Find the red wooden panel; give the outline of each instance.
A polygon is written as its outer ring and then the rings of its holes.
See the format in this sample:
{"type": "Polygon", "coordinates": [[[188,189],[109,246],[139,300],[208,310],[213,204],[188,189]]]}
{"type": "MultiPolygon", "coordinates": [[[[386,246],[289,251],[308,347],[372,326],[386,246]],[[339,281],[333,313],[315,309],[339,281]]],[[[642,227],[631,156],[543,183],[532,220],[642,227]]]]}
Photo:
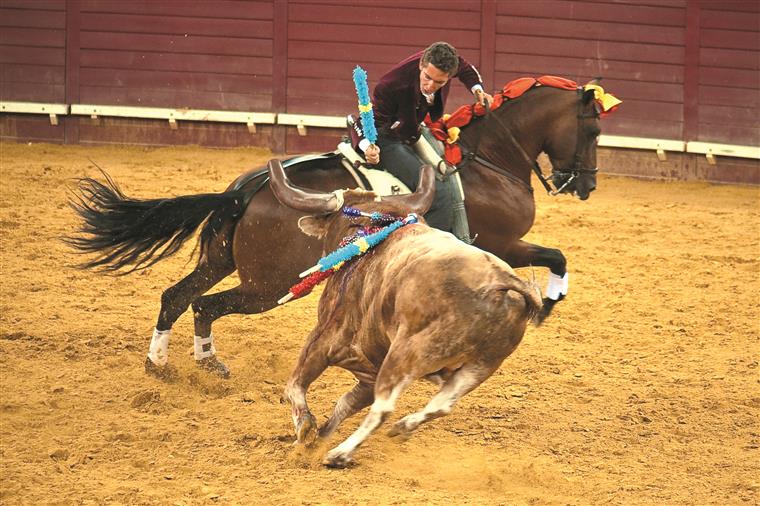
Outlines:
{"type": "Polygon", "coordinates": [[[149,71],[141,71],[130,69],[108,70],[89,68],[82,68],[81,73],[81,83],[85,85],[96,86],[139,88],[166,88],[191,90],[266,94],[271,93],[272,87],[272,77],[267,75],[258,76],[183,72],[149,71]]]}
{"type": "Polygon", "coordinates": [[[13,101],[48,102],[54,102],[61,103],[65,101],[65,88],[63,84],[40,83],[24,83],[0,81],[0,95],[4,100],[13,101]]]}
{"type": "Polygon", "coordinates": [[[7,82],[30,83],[64,84],[65,80],[65,70],[63,66],[46,66],[15,64],[5,64],[0,67],[0,79],[7,82]]]}
{"type": "MultiPolygon", "coordinates": [[[[676,8],[640,5],[602,5],[580,1],[552,0],[533,0],[529,2],[517,1],[504,1],[496,2],[497,14],[514,17],[532,17],[614,22],[646,25],[675,26],[685,26],[685,17],[683,8],[676,8]]],[[[514,24],[523,21],[515,19],[514,24]]]]}
{"type": "MultiPolygon", "coordinates": [[[[393,41],[402,40],[407,44],[413,44],[423,49],[440,38],[440,30],[436,28],[418,28],[414,30],[384,26],[337,25],[291,22],[288,27],[288,35],[289,41],[310,41],[314,40],[327,42],[360,41],[374,45],[374,51],[383,51],[382,45],[393,41]]],[[[479,48],[480,33],[476,31],[456,30],[446,30],[446,41],[458,48],[479,48]]]]}
{"type": "Polygon", "coordinates": [[[242,111],[269,111],[271,107],[271,98],[269,94],[246,94],[191,90],[193,91],[150,88],[120,88],[91,86],[81,85],[80,90],[80,103],[158,107],[185,108],[242,111]]]}
{"type": "Polygon", "coordinates": [[[271,75],[272,70],[271,58],[262,58],[231,56],[222,57],[211,55],[180,54],[160,53],[149,53],[126,51],[81,50],[81,67],[118,68],[127,69],[181,71],[194,72],[200,69],[206,72],[214,73],[239,74],[258,74],[271,75]]]}
{"type": "Polygon", "coordinates": [[[701,9],[708,9],[720,11],[756,12],[760,12],[760,4],[751,0],[700,0],[701,9]]]}
{"type": "Polygon", "coordinates": [[[659,138],[666,139],[682,139],[683,124],[680,120],[658,121],[645,118],[625,118],[622,110],[620,115],[618,119],[606,118],[602,121],[602,133],[612,135],[659,138]]]}
{"type": "Polygon", "coordinates": [[[16,27],[65,29],[65,12],[60,11],[34,10],[28,7],[25,9],[16,9],[0,8],[0,27],[16,27]]]}
{"type": "Polygon", "coordinates": [[[714,142],[741,145],[760,145],[760,131],[756,128],[751,128],[740,125],[734,125],[725,121],[721,121],[717,123],[712,123],[700,122],[698,140],[706,142],[714,142]]]}
{"type": "MultiPolygon", "coordinates": [[[[7,140],[25,142],[31,141],[38,142],[61,143],[63,142],[64,129],[62,125],[52,126],[47,116],[12,114],[2,114],[0,117],[0,138],[7,140]]],[[[62,122],[65,118],[59,118],[62,122]]]]}
{"type": "Polygon", "coordinates": [[[272,57],[272,39],[264,39],[221,37],[192,36],[153,34],[98,32],[84,31],[80,34],[81,48],[162,52],[249,56],[272,57]]]}
{"type": "Polygon", "coordinates": [[[307,136],[300,136],[295,127],[288,127],[286,137],[286,148],[287,152],[292,154],[307,153],[321,153],[334,151],[341,139],[341,137],[345,131],[338,129],[309,129],[307,136]]]}
{"type": "MultiPolygon", "coordinates": [[[[760,70],[760,54],[756,51],[750,51],[726,49],[706,48],[700,49],[700,56],[699,61],[701,66],[714,67],[720,67],[744,69],[760,70]]],[[[757,34],[760,38],[760,33],[757,34]]]]}
{"type": "Polygon", "coordinates": [[[0,45],[0,63],[7,64],[13,63],[37,65],[63,65],[65,61],[65,53],[63,48],[44,48],[0,45]]]}
{"type": "Polygon", "coordinates": [[[683,47],[614,42],[598,42],[594,41],[515,35],[497,35],[497,55],[502,50],[506,52],[519,53],[542,56],[558,56],[596,58],[602,60],[609,60],[657,63],[682,64],[684,56],[683,47]]]}
{"type": "Polygon", "coordinates": [[[752,32],[746,31],[707,29],[700,29],[700,48],[725,48],[749,50],[760,51],[760,32],[756,31],[752,32]]]}
{"type": "Polygon", "coordinates": [[[338,60],[334,61],[324,60],[296,59],[288,59],[288,78],[296,77],[317,79],[324,78],[335,78],[352,80],[352,74],[353,70],[357,64],[362,66],[367,73],[370,86],[378,81],[381,76],[391,68],[392,64],[386,63],[366,63],[361,60],[361,55],[358,55],[350,60],[338,60]]]}
{"type": "Polygon", "coordinates": [[[270,146],[272,126],[260,125],[256,134],[250,134],[244,124],[229,124],[190,122],[178,122],[178,130],[171,130],[167,121],[120,118],[102,118],[95,124],[88,118],[78,118],[82,144],[120,144],[157,145],[196,144],[198,145],[235,147],[242,146],[270,146]]]}
{"type": "Polygon", "coordinates": [[[357,109],[357,105],[356,100],[353,95],[346,94],[343,98],[306,97],[295,96],[288,96],[287,101],[287,113],[294,113],[324,115],[335,115],[340,116],[352,113],[357,109]]]}
{"type": "MultiPolygon", "coordinates": [[[[678,83],[683,83],[683,67],[679,65],[631,62],[622,62],[611,60],[602,61],[589,58],[556,57],[546,56],[539,59],[530,55],[507,53],[496,54],[496,70],[520,73],[526,76],[555,75],[568,77],[579,82],[586,82],[594,77],[601,76],[605,78],[629,79],[639,81],[678,83]]],[[[496,83],[501,86],[506,83],[496,83]]]]}
{"type": "MultiPolygon", "coordinates": [[[[599,4],[609,4],[611,1],[623,8],[628,8],[637,7],[642,5],[647,6],[678,8],[684,9],[688,0],[584,0],[587,2],[599,5],[599,4]]],[[[603,9],[603,5],[599,7],[603,9]]]]}
{"type": "Polygon", "coordinates": [[[553,38],[561,38],[604,41],[622,41],[634,43],[664,44],[682,46],[684,38],[684,27],[647,26],[640,24],[608,23],[596,21],[540,18],[521,18],[517,20],[503,16],[498,16],[496,30],[498,34],[515,34],[528,35],[545,34],[553,38]]]}
{"type": "Polygon", "coordinates": [[[391,65],[395,64],[422,48],[412,45],[403,45],[383,46],[383,51],[377,51],[377,46],[372,44],[321,42],[317,41],[306,43],[295,41],[288,41],[288,53],[289,59],[300,59],[323,60],[323,59],[353,61],[360,57],[362,66],[368,63],[383,63],[391,65]]]}
{"type": "Polygon", "coordinates": [[[682,85],[678,84],[652,83],[643,81],[626,79],[621,80],[617,79],[603,79],[602,84],[605,89],[622,100],[638,100],[656,102],[683,103],[683,89],[682,85]]]}
{"type": "Polygon", "coordinates": [[[66,0],[35,0],[32,2],[29,0],[0,0],[0,8],[13,8],[20,9],[64,11],[66,7],[66,0]]]}
{"type": "Polygon", "coordinates": [[[715,165],[710,165],[704,156],[695,155],[697,158],[695,173],[695,177],[701,180],[742,184],[751,184],[756,185],[760,184],[760,162],[756,160],[743,159],[737,158],[718,157],[718,163],[715,165]]]}
{"type": "MultiPolygon", "coordinates": [[[[312,3],[300,4],[288,2],[288,19],[292,22],[298,22],[321,23],[335,25],[371,25],[379,27],[413,27],[415,31],[421,27],[420,18],[425,18],[424,26],[434,27],[438,30],[460,29],[480,29],[480,16],[478,12],[458,12],[453,16],[451,12],[444,10],[423,10],[404,8],[391,8],[379,6],[375,3],[368,5],[353,5],[349,7],[342,5],[328,5],[312,3]]],[[[344,28],[337,26],[332,29],[338,32],[344,28]]],[[[444,38],[448,40],[448,31],[444,38]]],[[[346,40],[353,40],[349,36],[346,40]]]]}
{"type": "Polygon", "coordinates": [[[241,37],[271,38],[273,33],[271,21],[227,19],[208,19],[174,16],[173,17],[117,14],[82,13],[82,29],[87,30],[113,32],[180,34],[241,37]]]}
{"type": "MultiPolygon", "coordinates": [[[[453,11],[455,14],[462,11],[467,12],[479,12],[481,0],[438,0],[434,1],[426,0],[377,0],[371,3],[379,7],[404,8],[410,8],[443,11],[453,11]]],[[[349,8],[356,6],[357,0],[325,0],[318,3],[321,5],[333,5],[342,6],[349,8]]],[[[315,4],[314,0],[288,0],[293,4],[315,4]]]]}
{"type": "Polygon", "coordinates": [[[700,18],[700,27],[704,28],[757,31],[760,31],[760,16],[754,16],[745,12],[736,12],[728,11],[723,8],[716,10],[706,10],[703,3],[700,18]]]}
{"type": "Polygon", "coordinates": [[[355,89],[353,81],[350,74],[345,78],[341,79],[313,79],[289,77],[287,85],[287,96],[312,97],[339,98],[355,94],[355,89]]]}
{"type": "Polygon", "coordinates": [[[273,6],[272,1],[253,1],[241,2],[229,0],[200,1],[194,0],[173,0],[169,2],[150,0],[83,0],[81,8],[82,12],[113,13],[170,16],[178,15],[195,17],[208,18],[253,19],[269,20],[273,19],[273,6]]]}
{"type": "Polygon", "coordinates": [[[760,116],[756,109],[747,107],[735,107],[718,105],[700,104],[700,114],[699,118],[700,122],[709,123],[724,123],[736,126],[743,126],[753,128],[760,132],[760,116]]]}
{"type": "Polygon", "coordinates": [[[699,84],[708,85],[715,85],[742,88],[747,88],[755,90],[760,89],[760,76],[757,71],[735,69],[700,67],[699,84]]]}
{"type": "MultiPolygon", "coordinates": [[[[724,86],[699,86],[699,103],[709,105],[721,105],[737,107],[742,107],[759,109],[760,107],[760,94],[753,90],[749,90],[742,88],[731,88],[724,86]]],[[[755,114],[760,116],[760,109],[755,114]]]]}
{"type": "Polygon", "coordinates": [[[14,45],[30,47],[59,47],[61,48],[65,46],[65,30],[26,28],[2,28],[2,43],[6,45],[14,45]]]}

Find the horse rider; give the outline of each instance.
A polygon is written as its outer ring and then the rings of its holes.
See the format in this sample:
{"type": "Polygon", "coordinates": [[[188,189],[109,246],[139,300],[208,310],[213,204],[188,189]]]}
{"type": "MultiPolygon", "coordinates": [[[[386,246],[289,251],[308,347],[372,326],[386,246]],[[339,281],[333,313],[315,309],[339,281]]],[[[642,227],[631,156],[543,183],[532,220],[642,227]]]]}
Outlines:
{"type": "MultiPolygon", "coordinates": [[[[403,182],[412,191],[416,190],[421,166],[425,163],[412,148],[421,135],[421,124],[428,113],[434,122],[442,117],[449,92],[451,78],[456,77],[473,93],[480,104],[491,103],[494,98],[484,91],[481,77],[476,68],[459,55],[454,47],[445,42],[436,42],[423,51],[411,55],[383,75],[373,91],[373,109],[378,136],[376,145],[372,145],[367,139],[354,138],[369,164],[378,164],[403,182]]],[[[446,231],[451,231],[454,217],[452,208],[455,188],[450,177],[446,182],[437,178],[435,200],[425,218],[430,226],[446,231]]]]}

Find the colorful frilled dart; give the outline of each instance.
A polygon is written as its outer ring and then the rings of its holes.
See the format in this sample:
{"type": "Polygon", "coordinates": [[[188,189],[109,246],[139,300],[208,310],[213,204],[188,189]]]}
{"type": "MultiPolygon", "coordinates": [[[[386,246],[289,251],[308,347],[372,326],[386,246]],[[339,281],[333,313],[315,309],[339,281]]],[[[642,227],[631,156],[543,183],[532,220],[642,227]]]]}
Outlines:
{"type": "Polygon", "coordinates": [[[367,72],[358,65],[353,72],[353,78],[357,93],[358,101],[358,106],[365,138],[368,139],[373,146],[377,139],[377,132],[374,119],[372,103],[370,99],[367,81],[367,72]]]}
{"type": "Polygon", "coordinates": [[[364,254],[387,238],[394,231],[406,225],[416,223],[418,219],[416,214],[412,213],[403,219],[397,219],[381,213],[366,213],[347,207],[344,213],[348,216],[356,216],[375,217],[381,220],[391,218],[392,222],[376,231],[366,234],[357,233],[353,241],[320,259],[316,265],[300,274],[304,280],[290,288],[288,293],[277,301],[279,305],[307,294],[319,283],[330,276],[348,262],[364,254]]]}

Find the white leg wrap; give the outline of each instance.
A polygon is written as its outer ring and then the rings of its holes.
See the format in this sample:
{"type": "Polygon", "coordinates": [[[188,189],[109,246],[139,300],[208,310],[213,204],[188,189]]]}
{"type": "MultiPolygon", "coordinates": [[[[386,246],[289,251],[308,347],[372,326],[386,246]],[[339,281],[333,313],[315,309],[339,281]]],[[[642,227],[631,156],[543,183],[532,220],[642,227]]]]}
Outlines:
{"type": "Polygon", "coordinates": [[[169,340],[171,333],[171,329],[160,331],[154,328],[154,330],[149,349],[148,357],[154,365],[163,366],[168,362],[168,350],[169,340]]]}
{"type": "Polygon", "coordinates": [[[550,272],[546,293],[546,297],[553,300],[558,300],[561,295],[566,295],[568,291],[568,273],[566,272],[564,276],[560,277],[555,274],[550,272]]]}
{"type": "Polygon", "coordinates": [[[209,337],[203,337],[195,336],[194,341],[194,356],[196,360],[199,360],[213,356],[216,352],[215,347],[213,341],[213,334],[210,334],[209,337]]]}

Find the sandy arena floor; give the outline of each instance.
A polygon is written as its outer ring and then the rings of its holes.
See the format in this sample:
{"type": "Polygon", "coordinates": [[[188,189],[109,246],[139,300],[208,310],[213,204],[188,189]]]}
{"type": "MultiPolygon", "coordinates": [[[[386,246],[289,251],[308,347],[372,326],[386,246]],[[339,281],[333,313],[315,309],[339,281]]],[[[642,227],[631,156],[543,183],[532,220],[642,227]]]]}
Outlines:
{"type": "MultiPolygon", "coordinates": [[[[214,326],[219,354],[234,370],[229,381],[209,377],[195,369],[192,358],[192,315],[186,312],[176,325],[170,352],[181,379],[168,385],[143,374],[143,362],[163,291],[191,269],[189,244],[180,254],[138,274],[116,278],[68,268],[76,259],[58,238],[73,231],[76,220],[65,202],[71,178],[98,174],[90,160],[107,169],[130,196],[156,197],[223,190],[242,170],[264,163],[269,153],[259,150],[159,149],[2,144],[0,184],[0,444],[0,503],[5,504],[511,504],[757,504],[760,500],[760,188],[688,183],[651,182],[602,176],[590,201],[548,197],[537,190],[538,218],[529,240],[565,251],[570,271],[570,294],[542,328],[530,327],[521,346],[484,385],[462,400],[451,416],[429,423],[405,443],[387,438],[383,429],[358,451],[356,468],[329,471],[318,464],[326,448],[294,449],[289,407],[280,403],[280,392],[315,316],[316,295],[262,315],[225,317],[214,326]]],[[[320,419],[353,381],[347,372],[331,369],[310,389],[311,408],[320,419]]],[[[434,386],[419,383],[404,395],[391,421],[424,405],[434,386]]],[[[359,415],[346,421],[331,443],[347,436],[361,421],[359,415]]],[[[542,287],[547,273],[535,270],[542,287]]]]}

